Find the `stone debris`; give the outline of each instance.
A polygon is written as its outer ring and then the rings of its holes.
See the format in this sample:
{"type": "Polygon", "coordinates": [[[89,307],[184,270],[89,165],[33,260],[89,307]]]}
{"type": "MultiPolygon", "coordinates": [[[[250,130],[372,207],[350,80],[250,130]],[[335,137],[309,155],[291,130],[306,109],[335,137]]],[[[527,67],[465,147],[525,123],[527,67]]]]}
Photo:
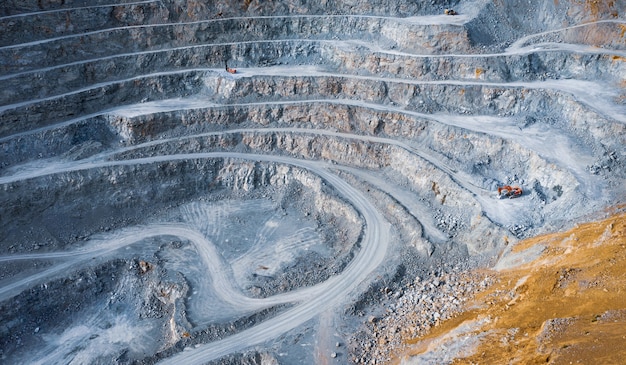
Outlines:
{"type": "Polygon", "coordinates": [[[152,269],[152,265],[148,262],[142,260],[140,261],[139,262],[139,271],[141,274],[145,274],[146,273],[152,269]]]}
{"type": "Polygon", "coordinates": [[[416,277],[413,283],[402,289],[403,295],[397,299],[393,296],[387,298],[383,304],[385,314],[377,320],[371,321],[374,316],[370,316],[359,331],[350,339],[351,349],[350,363],[357,364],[386,363],[405,349],[406,341],[428,333],[431,329],[444,321],[457,315],[468,301],[478,293],[490,287],[494,281],[493,276],[471,272],[465,272],[454,269],[439,275],[434,274],[426,279],[416,277]]]}

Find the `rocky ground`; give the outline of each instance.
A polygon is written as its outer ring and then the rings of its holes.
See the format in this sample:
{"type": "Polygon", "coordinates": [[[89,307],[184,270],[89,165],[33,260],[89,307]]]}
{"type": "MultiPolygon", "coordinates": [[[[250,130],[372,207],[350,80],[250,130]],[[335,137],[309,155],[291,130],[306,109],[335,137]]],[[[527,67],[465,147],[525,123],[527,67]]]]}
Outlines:
{"type": "MultiPolygon", "coordinates": [[[[285,2],[169,0],[159,1],[7,0],[0,7],[0,257],[0,360],[12,363],[263,363],[497,363],[502,359],[563,361],[586,348],[568,329],[578,329],[590,313],[583,311],[536,317],[531,325],[510,324],[498,310],[532,306],[543,283],[533,275],[550,251],[568,255],[577,249],[569,240],[539,235],[571,229],[580,223],[603,219],[611,206],[615,217],[589,224],[604,227],[602,239],[585,232],[585,244],[597,243],[599,257],[613,266],[618,261],[626,176],[626,43],[623,1],[560,1],[532,4],[525,1],[326,1],[290,0],[285,2]],[[501,198],[496,191],[506,185],[519,186],[524,193],[513,199],[501,198]],[[489,353],[485,340],[500,343],[502,352],[489,353]],[[554,249],[541,240],[567,242],[554,249]],[[525,334],[542,344],[534,348],[525,334]]],[[[590,287],[621,292],[603,279],[620,276],[607,268],[596,282],[587,277],[583,261],[553,268],[562,274],[551,294],[610,304],[595,319],[617,342],[623,309],[590,287]]]]}
{"type": "MultiPolygon", "coordinates": [[[[536,237],[522,242],[503,257],[493,271],[484,274],[492,280],[487,288],[466,302],[462,311],[454,318],[444,321],[430,333],[403,337],[406,346],[397,353],[396,361],[409,364],[436,363],[474,364],[479,363],[549,363],[560,364],[598,362],[607,363],[620,363],[623,353],[618,344],[623,342],[626,335],[623,329],[625,308],[621,298],[625,287],[623,264],[626,242],[624,238],[625,217],[622,209],[612,210],[606,219],[578,225],[570,230],[536,237]]],[[[392,313],[391,318],[398,319],[392,313]]]]}
{"type": "Polygon", "coordinates": [[[411,348],[410,341],[429,333],[432,328],[457,315],[466,309],[470,300],[493,284],[493,274],[487,272],[483,273],[456,266],[444,272],[438,273],[432,272],[423,280],[417,276],[414,283],[402,287],[396,291],[384,290],[385,295],[382,301],[384,312],[381,316],[370,315],[360,331],[356,333],[350,339],[352,363],[387,363],[396,359],[398,355],[411,348]]]}

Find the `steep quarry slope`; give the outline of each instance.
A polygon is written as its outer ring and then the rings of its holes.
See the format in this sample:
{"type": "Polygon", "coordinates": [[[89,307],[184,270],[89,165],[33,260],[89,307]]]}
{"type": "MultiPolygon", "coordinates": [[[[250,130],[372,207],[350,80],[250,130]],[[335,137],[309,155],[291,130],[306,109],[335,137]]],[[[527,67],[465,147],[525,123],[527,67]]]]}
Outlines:
{"type": "Polygon", "coordinates": [[[417,287],[425,292],[407,304],[423,306],[414,326],[402,329],[407,338],[419,334],[460,308],[465,300],[491,283],[466,271],[491,266],[520,239],[563,228],[624,201],[626,122],[626,2],[557,1],[536,5],[521,1],[287,1],[283,2],[170,0],[156,1],[8,0],[0,5],[0,257],[0,357],[11,363],[339,363],[384,361],[391,355],[377,350],[368,326],[377,323],[387,304],[402,300],[403,291],[417,287]],[[495,191],[503,185],[519,185],[524,193],[516,199],[499,199],[495,191]],[[445,8],[454,8],[458,15],[444,15],[445,8]]]}

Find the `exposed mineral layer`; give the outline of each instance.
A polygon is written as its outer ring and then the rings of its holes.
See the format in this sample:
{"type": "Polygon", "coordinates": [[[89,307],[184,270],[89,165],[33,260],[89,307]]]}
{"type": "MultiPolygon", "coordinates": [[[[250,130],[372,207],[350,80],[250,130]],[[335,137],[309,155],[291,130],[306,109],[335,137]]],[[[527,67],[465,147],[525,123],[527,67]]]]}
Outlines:
{"type": "Polygon", "coordinates": [[[623,273],[616,271],[623,257],[623,206],[626,195],[626,22],[624,1],[348,0],[344,1],[58,0],[3,0],[0,9],[0,362],[11,364],[213,364],[379,363],[401,358],[422,363],[569,361],[612,362],[598,355],[623,338],[623,273]],[[566,231],[584,222],[565,237],[540,235],[566,231]]]}

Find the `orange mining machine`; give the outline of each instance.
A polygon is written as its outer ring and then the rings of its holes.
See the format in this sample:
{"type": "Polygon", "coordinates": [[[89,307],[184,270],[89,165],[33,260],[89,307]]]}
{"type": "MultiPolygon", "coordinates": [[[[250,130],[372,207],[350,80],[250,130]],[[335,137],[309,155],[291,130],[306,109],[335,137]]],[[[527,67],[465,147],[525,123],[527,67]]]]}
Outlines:
{"type": "Polygon", "coordinates": [[[232,68],[229,68],[226,61],[225,62],[225,69],[228,73],[235,74],[237,72],[236,69],[232,68]]]}
{"type": "Polygon", "coordinates": [[[498,189],[498,195],[500,199],[507,198],[512,199],[520,196],[523,194],[523,190],[518,186],[514,186],[507,185],[500,187],[498,189]]]}

